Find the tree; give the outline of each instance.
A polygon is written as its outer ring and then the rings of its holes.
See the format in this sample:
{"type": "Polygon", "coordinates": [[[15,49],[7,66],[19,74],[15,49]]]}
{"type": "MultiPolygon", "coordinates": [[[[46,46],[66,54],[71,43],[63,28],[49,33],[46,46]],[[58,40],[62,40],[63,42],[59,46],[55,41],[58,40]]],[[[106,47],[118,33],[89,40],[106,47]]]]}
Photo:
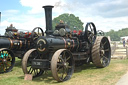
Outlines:
{"type": "Polygon", "coordinates": [[[76,17],[74,16],[76,15],[72,14],[65,13],[58,16],[59,17],[54,18],[52,23],[53,25],[53,29],[55,29],[55,27],[60,21],[60,20],[64,21],[65,24],[69,24],[68,25],[72,31],[73,30],[75,29],[73,28],[77,28],[74,30],[83,30],[83,22],[78,18],[80,17],[76,17]]]}
{"type": "Polygon", "coordinates": [[[111,30],[105,34],[107,35],[105,36],[110,36],[112,41],[119,41],[120,39],[120,37],[127,36],[128,36],[128,28],[123,28],[125,29],[122,29],[118,31],[111,30]]]}

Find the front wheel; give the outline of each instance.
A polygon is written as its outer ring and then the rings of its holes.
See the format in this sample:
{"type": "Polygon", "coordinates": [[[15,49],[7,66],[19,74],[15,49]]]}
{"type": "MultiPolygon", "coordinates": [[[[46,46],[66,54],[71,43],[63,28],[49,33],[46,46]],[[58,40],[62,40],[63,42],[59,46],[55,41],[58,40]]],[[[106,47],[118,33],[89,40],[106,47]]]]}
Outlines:
{"type": "Polygon", "coordinates": [[[37,77],[43,74],[44,71],[42,69],[32,68],[31,64],[32,66],[32,60],[35,59],[40,59],[40,58],[36,49],[30,49],[30,50],[26,52],[23,58],[22,63],[22,69],[25,75],[26,74],[32,74],[33,77],[37,77]]]}
{"type": "Polygon", "coordinates": [[[75,67],[74,62],[74,61],[73,57],[70,52],[71,51],[69,51],[65,49],[59,49],[61,50],[57,50],[54,54],[51,61],[51,68],[52,74],[54,78],[55,79],[60,82],[65,81],[70,79],[74,71],[74,65],[75,67]]]}

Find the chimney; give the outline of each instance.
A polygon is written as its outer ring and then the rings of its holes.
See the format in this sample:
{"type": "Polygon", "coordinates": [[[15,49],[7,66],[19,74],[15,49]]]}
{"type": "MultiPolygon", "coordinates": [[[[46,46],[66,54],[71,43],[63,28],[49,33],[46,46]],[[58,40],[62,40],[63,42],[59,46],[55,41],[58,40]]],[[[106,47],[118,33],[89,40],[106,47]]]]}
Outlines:
{"type": "Polygon", "coordinates": [[[1,26],[1,11],[0,13],[0,28],[1,26]]]}
{"type": "Polygon", "coordinates": [[[45,30],[46,34],[51,35],[52,35],[53,32],[52,27],[52,8],[55,6],[46,5],[48,6],[43,6],[43,7],[45,11],[46,24],[46,32],[45,30]]]}

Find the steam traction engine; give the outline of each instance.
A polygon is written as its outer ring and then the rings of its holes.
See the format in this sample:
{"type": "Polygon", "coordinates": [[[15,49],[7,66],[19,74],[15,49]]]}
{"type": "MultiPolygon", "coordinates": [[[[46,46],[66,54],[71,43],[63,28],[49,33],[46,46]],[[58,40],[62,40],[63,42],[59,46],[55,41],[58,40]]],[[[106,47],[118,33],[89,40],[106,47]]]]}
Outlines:
{"type": "Polygon", "coordinates": [[[22,67],[24,74],[32,74],[34,77],[43,74],[43,72],[47,70],[51,70],[52,72],[53,77],[58,81],[65,81],[71,78],[72,75],[74,71],[74,67],[77,66],[91,62],[92,62],[98,67],[102,68],[108,66],[110,62],[111,56],[111,51],[110,44],[107,37],[101,36],[97,36],[96,29],[95,25],[91,22],[86,24],[85,30],[84,32],[80,31],[78,32],[80,33],[74,33],[70,30],[68,26],[63,23],[61,23],[55,27],[55,29],[53,33],[52,26],[52,10],[53,6],[43,6],[44,10],[45,8],[46,22],[46,36],[41,36],[37,39],[36,40],[36,47],[27,51],[24,56],[22,62],[22,67]]]}
{"type": "Polygon", "coordinates": [[[44,31],[39,27],[34,28],[32,32],[28,32],[18,31],[19,30],[12,26],[12,24],[8,27],[7,28],[4,36],[0,36],[0,73],[5,73],[11,71],[15,63],[15,57],[22,58],[22,57],[26,51],[32,48],[33,48],[34,44],[32,43],[34,43],[34,39],[39,38],[37,37],[44,35],[39,33],[44,33],[39,31],[44,31]]]}

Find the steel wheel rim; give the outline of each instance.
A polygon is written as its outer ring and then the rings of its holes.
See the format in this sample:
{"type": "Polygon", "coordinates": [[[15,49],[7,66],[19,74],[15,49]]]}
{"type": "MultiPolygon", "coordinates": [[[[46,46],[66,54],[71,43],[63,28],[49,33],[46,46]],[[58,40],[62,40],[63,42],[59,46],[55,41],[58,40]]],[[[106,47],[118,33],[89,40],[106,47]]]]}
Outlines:
{"type": "Polygon", "coordinates": [[[11,71],[13,67],[15,64],[15,58],[13,53],[11,53],[13,52],[7,49],[1,49],[0,52],[0,73],[5,73],[11,71]]]}
{"type": "Polygon", "coordinates": [[[28,51],[27,51],[24,56],[23,59],[22,63],[22,67],[24,74],[32,74],[34,79],[36,77],[37,77],[43,74],[44,71],[41,69],[32,68],[31,65],[31,61],[32,59],[36,59],[38,55],[38,54],[36,49],[32,49],[28,51]],[[33,55],[34,53],[32,52],[36,52],[37,56],[33,57],[33,55]]]}
{"type": "Polygon", "coordinates": [[[60,82],[61,81],[65,81],[70,79],[72,75],[72,74],[74,71],[74,61],[72,56],[68,50],[67,50],[61,49],[63,50],[59,50],[53,55],[51,63],[51,68],[53,76],[56,80],[60,82]]]}
{"type": "Polygon", "coordinates": [[[100,57],[101,59],[100,60],[103,66],[105,67],[110,63],[111,55],[111,50],[109,42],[106,38],[104,38],[101,40],[100,47],[100,51],[99,49],[100,53],[100,57]]]}

